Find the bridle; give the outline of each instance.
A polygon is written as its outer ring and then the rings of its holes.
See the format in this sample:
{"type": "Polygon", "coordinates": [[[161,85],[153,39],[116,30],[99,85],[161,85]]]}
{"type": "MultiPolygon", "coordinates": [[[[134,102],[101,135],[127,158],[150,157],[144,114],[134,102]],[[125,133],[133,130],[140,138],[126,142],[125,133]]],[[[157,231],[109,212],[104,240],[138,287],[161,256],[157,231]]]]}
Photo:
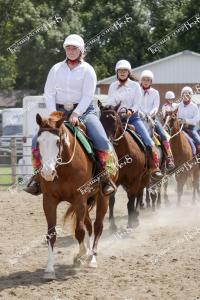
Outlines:
{"type": "MultiPolygon", "coordinates": [[[[121,122],[120,113],[123,116],[123,114],[126,115],[127,111],[127,109],[124,107],[122,107],[119,112],[119,113],[116,113],[116,116],[113,116],[111,113],[109,116],[109,114],[105,117],[112,117],[115,121],[118,116],[120,121],[120,122],[121,123],[117,122],[117,127],[115,133],[114,138],[110,139],[110,140],[113,144],[117,144],[117,142],[121,140],[124,136],[125,135],[129,120],[129,117],[127,118],[125,126],[123,129],[123,130],[122,134],[118,137],[116,137],[119,129],[119,126],[122,126],[121,122]],[[125,109],[126,111],[124,112],[122,112],[122,109],[125,109]]],[[[108,110],[107,112],[109,112],[108,110]]]]}
{"type": "MultiPolygon", "coordinates": [[[[165,122],[163,126],[165,128],[166,126],[169,130],[169,134],[171,135],[171,130],[173,129],[169,127],[168,123],[170,119],[170,117],[171,116],[167,115],[165,122]]],[[[178,133],[177,131],[174,135],[170,136],[170,140],[176,136],[182,131],[184,125],[182,122],[180,128],[178,131],[178,133]]]]}
{"type": "Polygon", "coordinates": [[[56,164],[59,165],[65,165],[70,164],[73,159],[75,154],[77,142],[76,130],[74,134],[75,139],[73,151],[71,158],[68,161],[64,162],[62,160],[62,149],[63,151],[62,143],[64,139],[64,138],[59,128],[43,127],[45,128],[40,128],[38,132],[38,136],[43,132],[49,132],[54,134],[58,136],[60,140],[59,143],[59,151],[57,157],[56,164]]]}

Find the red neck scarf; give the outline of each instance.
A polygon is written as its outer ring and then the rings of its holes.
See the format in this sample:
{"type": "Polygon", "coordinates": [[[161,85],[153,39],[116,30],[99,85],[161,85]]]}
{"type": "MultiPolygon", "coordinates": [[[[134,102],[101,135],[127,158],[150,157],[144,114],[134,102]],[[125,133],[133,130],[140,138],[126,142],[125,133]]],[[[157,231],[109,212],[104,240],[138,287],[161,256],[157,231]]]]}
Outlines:
{"type": "Polygon", "coordinates": [[[141,86],[144,91],[144,96],[147,92],[149,95],[149,90],[151,86],[150,86],[147,88],[143,87],[142,83],[141,86]]]}
{"type": "Polygon", "coordinates": [[[183,101],[184,107],[185,107],[190,104],[191,100],[187,101],[183,101]]]}
{"type": "Polygon", "coordinates": [[[123,80],[120,79],[117,73],[117,78],[119,82],[118,88],[121,88],[119,87],[124,86],[127,81],[129,77],[127,75],[127,78],[123,80]]]}
{"type": "Polygon", "coordinates": [[[67,58],[66,63],[72,66],[76,65],[76,64],[80,63],[80,60],[78,59],[72,60],[67,58]]]}

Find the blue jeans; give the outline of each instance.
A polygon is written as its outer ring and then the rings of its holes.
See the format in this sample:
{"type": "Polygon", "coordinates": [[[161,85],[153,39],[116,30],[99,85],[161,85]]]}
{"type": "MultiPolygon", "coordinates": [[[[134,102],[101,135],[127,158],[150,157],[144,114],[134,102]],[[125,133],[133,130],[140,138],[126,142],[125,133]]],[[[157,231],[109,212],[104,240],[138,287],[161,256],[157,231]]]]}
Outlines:
{"type": "Polygon", "coordinates": [[[191,136],[194,141],[196,145],[200,145],[200,137],[196,128],[194,127],[196,126],[189,125],[186,131],[187,132],[188,132],[190,136],[191,136]]]}
{"type": "Polygon", "coordinates": [[[155,131],[157,132],[161,139],[161,141],[167,140],[167,136],[159,120],[156,119],[155,122],[155,131]]]}
{"type": "MultiPolygon", "coordinates": [[[[93,105],[91,104],[83,115],[78,118],[85,124],[87,130],[87,134],[88,136],[92,141],[95,149],[101,151],[109,151],[110,147],[110,143],[107,136],[105,131],[97,115],[93,105]]],[[[32,147],[36,147],[37,141],[37,135],[35,135],[32,140],[32,147]]],[[[59,109],[59,111],[61,111],[65,113],[65,115],[67,115],[73,111],[67,111],[63,109],[59,109]]]]}
{"type": "Polygon", "coordinates": [[[129,124],[130,124],[134,125],[136,133],[140,135],[143,142],[144,142],[145,146],[150,146],[150,147],[154,145],[154,143],[149,133],[139,116],[137,112],[131,116],[129,120],[129,124]]]}

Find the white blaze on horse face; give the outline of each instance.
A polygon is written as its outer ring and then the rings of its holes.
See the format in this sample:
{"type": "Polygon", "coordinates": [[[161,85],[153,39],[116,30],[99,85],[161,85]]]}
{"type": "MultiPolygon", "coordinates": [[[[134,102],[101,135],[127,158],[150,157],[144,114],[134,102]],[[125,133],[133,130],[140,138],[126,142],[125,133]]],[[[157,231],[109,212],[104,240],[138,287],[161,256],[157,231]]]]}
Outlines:
{"type": "Polygon", "coordinates": [[[56,175],[55,166],[56,168],[57,157],[59,153],[59,148],[58,144],[59,140],[60,140],[58,136],[52,133],[45,131],[41,133],[41,134],[38,138],[40,154],[41,156],[42,167],[41,174],[44,179],[48,181],[53,181],[56,175]]]}

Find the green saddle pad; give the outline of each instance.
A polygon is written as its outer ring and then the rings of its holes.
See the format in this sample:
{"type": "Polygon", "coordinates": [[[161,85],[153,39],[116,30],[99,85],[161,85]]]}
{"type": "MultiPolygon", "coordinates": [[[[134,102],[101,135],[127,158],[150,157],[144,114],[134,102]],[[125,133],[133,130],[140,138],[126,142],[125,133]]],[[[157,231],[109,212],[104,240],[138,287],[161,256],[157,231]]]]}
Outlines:
{"type": "Polygon", "coordinates": [[[64,121],[64,124],[74,135],[76,131],[76,133],[77,139],[80,143],[86,152],[89,156],[91,158],[94,160],[94,156],[95,157],[93,149],[85,136],[78,128],[72,125],[67,121],[64,121]]]}

